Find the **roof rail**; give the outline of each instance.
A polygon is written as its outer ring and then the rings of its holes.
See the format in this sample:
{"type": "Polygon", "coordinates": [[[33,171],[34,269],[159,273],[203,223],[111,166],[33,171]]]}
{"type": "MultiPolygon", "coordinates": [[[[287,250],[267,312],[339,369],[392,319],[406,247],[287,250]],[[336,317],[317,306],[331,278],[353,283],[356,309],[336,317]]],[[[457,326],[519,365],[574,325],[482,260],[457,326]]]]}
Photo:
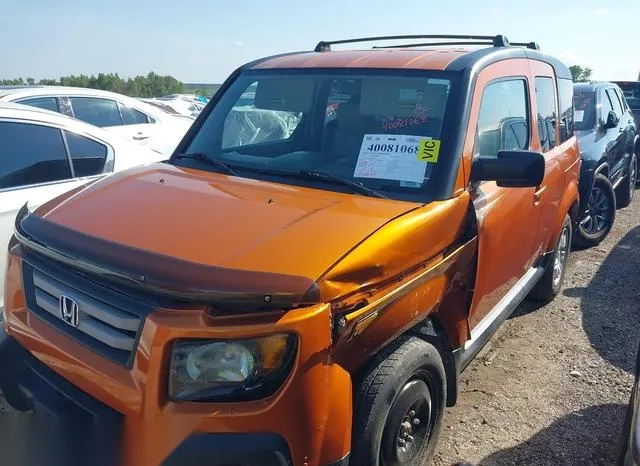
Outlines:
{"type": "MultiPolygon", "coordinates": [[[[505,35],[486,36],[464,35],[442,35],[410,35],[388,36],[383,36],[359,38],[331,41],[320,41],[315,48],[314,52],[325,52],[331,50],[331,45],[364,42],[390,40],[398,40],[403,39],[407,40],[422,39],[449,39],[471,41],[483,41],[478,44],[471,45],[492,45],[496,47],[508,47],[510,44],[505,35]]],[[[459,45],[459,43],[452,44],[443,42],[436,45],[459,45]]],[[[469,44],[469,42],[465,42],[462,44],[469,44]]]]}
{"type": "Polygon", "coordinates": [[[520,46],[535,50],[540,50],[540,47],[538,43],[534,42],[525,43],[523,42],[514,42],[510,44],[513,46],[520,46]]]}

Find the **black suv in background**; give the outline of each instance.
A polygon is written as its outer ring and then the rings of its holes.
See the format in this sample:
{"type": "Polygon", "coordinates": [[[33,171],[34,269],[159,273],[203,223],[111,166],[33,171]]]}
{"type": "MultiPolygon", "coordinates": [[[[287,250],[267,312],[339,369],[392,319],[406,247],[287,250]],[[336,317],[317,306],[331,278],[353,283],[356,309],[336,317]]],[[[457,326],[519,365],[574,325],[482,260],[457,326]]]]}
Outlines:
{"type": "Polygon", "coordinates": [[[607,82],[592,82],[574,84],[575,128],[578,139],[582,161],[580,181],[580,217],[574,237],[575,243],[581,247],[590,247],[600,243],[608,234],[614,222],[616,207],[627,207],[631,202],[636,185],[637,171],[638,136],[633,115],[620,88],[615,84],[607,82]]]}
{"type": "Polygon", "coordinates": [[[628,105],[632,112],[635,118],[636,126],[640,126],[640,81],[614,81],[613,83],[619,86],[623,93],[628,105]]]}

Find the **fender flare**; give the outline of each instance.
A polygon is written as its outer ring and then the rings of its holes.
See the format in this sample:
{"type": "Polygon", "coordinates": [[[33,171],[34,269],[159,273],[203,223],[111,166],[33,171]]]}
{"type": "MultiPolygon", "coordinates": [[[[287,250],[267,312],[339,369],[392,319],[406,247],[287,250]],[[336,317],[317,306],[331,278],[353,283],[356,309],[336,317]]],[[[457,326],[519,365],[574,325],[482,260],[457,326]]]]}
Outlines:
{"type": "Polygon", "coordinates": [[[594,171],[594,177],[601,173],[606,169],[608,173],[610,167],[609,166],[608,162],[604,161],[604,162],[599,164],[594,171]]]}

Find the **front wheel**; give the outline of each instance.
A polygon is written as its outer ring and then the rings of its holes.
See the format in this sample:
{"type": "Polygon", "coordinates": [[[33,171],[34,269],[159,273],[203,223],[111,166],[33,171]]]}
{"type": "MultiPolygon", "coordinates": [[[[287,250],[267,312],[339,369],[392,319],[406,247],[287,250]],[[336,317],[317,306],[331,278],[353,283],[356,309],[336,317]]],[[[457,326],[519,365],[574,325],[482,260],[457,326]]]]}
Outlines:
{"type": "Polygon", "coordinates": [[[372,466],[421,466],[429,463],[435,451],[445,407],[446,381],[444,366],[438,350],[430,344],[416,337],[401,337],[375,357],[365,370],[360,382],[354,387],[354,409],[352,447],[350,464],[372,466]]]}
{"type": "Polygon", "coordinates": [[[579,221],[576,231],[575,243],[579,246],[585,248],[596,246],[605,239],[612,227],[615,219],[616,207],[616,199],[614,190],[608,178],[602,174],[598,174],[595,179],[594,184],[589,197],[587,211],[583,218],[579,221]]]}
{"type": "Polygon", "coordinates": [[[556,295],[560,292],[566,271],[567,263],[572,237],[572,225],[570,217],[566,214],[561,230],[558,241],[548,264],[542,277],[531,292],[531,297],[536,300],[547,303],[554,299],[556,295]]]}

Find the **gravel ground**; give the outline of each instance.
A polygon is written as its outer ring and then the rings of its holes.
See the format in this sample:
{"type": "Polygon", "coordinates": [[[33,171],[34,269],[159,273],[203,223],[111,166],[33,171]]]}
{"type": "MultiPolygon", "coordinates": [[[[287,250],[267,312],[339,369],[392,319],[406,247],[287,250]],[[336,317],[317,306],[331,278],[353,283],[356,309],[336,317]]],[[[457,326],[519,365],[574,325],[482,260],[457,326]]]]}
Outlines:
{"type": "MultiPolygon", "coordinates": [[[[544,465],[578,464],[611,465],[617,458],[622,424],[633,381],[633,368],[640,331],[638,324],[640,311],[637,301],[640,278],[640,195],[636,200],[630,207],[618,211],[615,225],[607,239],[598,247],[572,253],[562,292],[550,305],[541,307],[525,302],[502,327],[485,349],[461,376],[460,386],[461,394],[457,406],[447,409],[444,427],[434,465],[443,466],[465,461],[477,465],[502,465],[511,464],[544,465]]],[[[0,395],[0,414],[12,412],[0,395]]]]}
{"type": "Polygon", "coordinates": [[[461,376],[459,403],[446,411],[444,426],[434,464],[438,466],[467,462],[477,465],[503,465],[512,464],[535,465],[612,465],[617,460],[625,411],[631,391],[634,367],[640,333],[639,319],[640,247],[640,195],[630,207],[618,210],[614,227],[605,241],[595,248],[572,252],[562,292],[553,302],[541,308],[526,301],[501,328],[484,351],[461,376]]]}

